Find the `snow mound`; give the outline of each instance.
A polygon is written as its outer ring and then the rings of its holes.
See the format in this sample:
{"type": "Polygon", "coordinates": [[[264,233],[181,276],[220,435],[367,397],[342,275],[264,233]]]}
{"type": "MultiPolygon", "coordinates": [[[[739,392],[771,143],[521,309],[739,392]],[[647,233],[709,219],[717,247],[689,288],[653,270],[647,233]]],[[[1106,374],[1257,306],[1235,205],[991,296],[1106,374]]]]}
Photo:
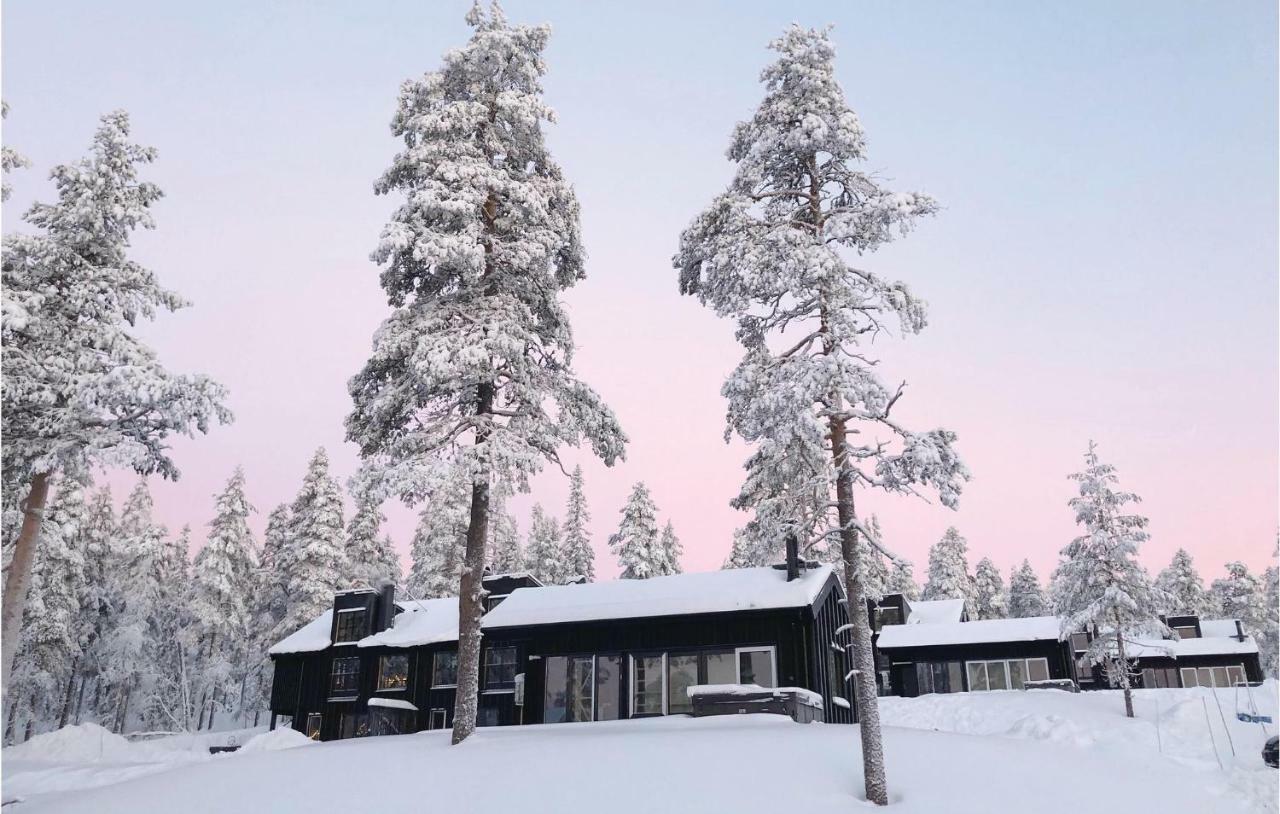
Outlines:
{"type": "Polygon", "coordinates": [[[65,763],[87,763],[108,760],[132,760],[137,758],[138,746],[94,723],[86,723],[67,727],[35,736],[24,743],[4,749],[5,760],[24,760],[65,763]]]}
{"type": "Polygon", "coordinates": [[[235,754],[240,754],[283,750],[312,745],[316,742],[299,732],[290,728],[284,727],[256,735],[243,745],[235,754]]]}

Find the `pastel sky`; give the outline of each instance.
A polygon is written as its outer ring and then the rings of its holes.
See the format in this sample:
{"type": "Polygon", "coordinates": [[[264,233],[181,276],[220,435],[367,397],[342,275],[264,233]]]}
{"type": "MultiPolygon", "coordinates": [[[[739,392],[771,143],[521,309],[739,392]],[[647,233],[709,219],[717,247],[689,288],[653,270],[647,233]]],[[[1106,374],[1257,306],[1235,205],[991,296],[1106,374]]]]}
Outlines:
{"type": "MultiPolygon", "coordinates": [[[[868,496],[861,507],[879,514],[890,545],[923,568],[928,547],[953,523],[970,540],[971,561],[988,554],[1004,569],[1026,557],[1045,575],[1073,533],[1069,482],[1091,437],[1144,502],[1153,534],[1143,557],[1156,568],[1184,545],[1211,577],[1231,558],[1268,565],[1277,534],[1277,14],[1274,2],[997,3],[507,2],[513,20],[553,24],[546,93],[560,117],[548,140],[581,198],[589,278],[568,294],[583,376],[611,402],[632,439],[626,463],[611,470],[582,457],[601,573],[617,573],[605,543],[632,482],[644,480],[684,542],[686,570],[718,568],[743,517],[727,505],[740,483],[744,447],[724,443],[720,384],[737,359],[731,325],[678,294],[670,261],[682,226],[723,187],[732,170],[724,155],[732,126],[758,103],[767,42],[791,22],[835,25],[839,77],[869,136],[871,167],[898,188],[931,191],[945,208],[913,235],[864,261],[884,275],[903,279],[931,303],[931,325],[921,336],[882,344],[885,376],[910,382],[898,416],[914,427],[952,427],[974,476],[957,512],[909,498],[868,496]]],[[[142,329],[175,370],[208,372],[230,387],[236,424],[173,446],[182,480],[154,485],[159,515],[173,528],[189,522],[201,540],[215,494],[238,463],[245,467],[260,529],[271,506],[292,499],[313,449],[325,445],[344,479],[358,463],[341,427],[350,405],[344,384],[366,358],[372,333],[387,311],[369,254],[394,202],[371,192],[396,145],[387,128],[401,81],[438,65],[442,52],[466,40],[465,2],[57,2],[9,0],[3,16],[3,95],[12,107],[3,137],[33,160],[3,211],[7,231],[35,197],[49,197],[48,168],[83,154],[99,114],[120,107],[132,112],[136,137],[161,152],[149,175],[167,194],[156,210],[159,229],[136,239],[136,255],[196,305],[142,329]]],[[[522,523],[535,499],[559,514],[568,488],[557,470],[516,503],[522,523]]],[[[406,554],[414,514],[390,506],[389,531],[406,554]]],[[[118,499],[130,483],[115,477],[118,499]]]]}

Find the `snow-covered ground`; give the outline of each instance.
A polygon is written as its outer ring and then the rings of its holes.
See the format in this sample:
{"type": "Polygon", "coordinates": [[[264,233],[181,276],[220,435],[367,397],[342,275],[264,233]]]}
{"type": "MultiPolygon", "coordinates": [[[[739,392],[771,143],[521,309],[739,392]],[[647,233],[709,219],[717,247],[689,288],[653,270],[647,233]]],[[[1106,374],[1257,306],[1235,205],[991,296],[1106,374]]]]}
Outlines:
{"type": "MultiPolygon", "coordinates": [[[[417,810],[429,799],[433,809],[474,812],[563,811],[586,802],[606,800],[616,812],[847,812],[862,806],[857,727],[796,724],[779,716],[758,715],[696,719],[682,718],[483,729],[461,747],[451,748],[447,731],[317,744],[284,730],[249,740],[239,753],[208,757],[198,739],[127,743],[91,729],[49,734],[3,753],[4,797],[24,797],[5,812],[191,812],[322,812],[367,808],[374,799],[380,808],[417,810]]],[[[1261,764],[1262,728],[1236,721],[1234,692],[1219,691],[1223,717],[1210,690],[1139,691],[1137,720],[1126,720],[1118,692],[1075,694],[1041,690],[883,699],[892,811],[902,814],[975,814],[1011,808],[1045,814],[1090,811],[1104,793],[1109,810],[1158,810],[1171,814],[1276,812],[1277,772],[1261,764]]],[[[1276,715],[1276,685],[1257,693],[1263,713],[1276,715]]]]}

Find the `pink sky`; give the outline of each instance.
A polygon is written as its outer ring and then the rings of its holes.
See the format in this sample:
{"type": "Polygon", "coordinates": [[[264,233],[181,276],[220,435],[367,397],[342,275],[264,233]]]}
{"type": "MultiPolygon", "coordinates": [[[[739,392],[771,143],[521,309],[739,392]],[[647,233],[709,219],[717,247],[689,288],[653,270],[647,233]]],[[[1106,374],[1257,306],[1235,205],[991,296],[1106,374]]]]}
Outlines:
{"type": "MultiPolygon", "coordinates": [[[[1159,568],[1180,545],[1191,551],[1208,579],[1234,558],[1260,569],[1270,563],[1277,532],[1276,50],[1274,8],[1186,6],[1151,14],[1128,10],[889,8],[571,4],[509,2],[512,18],[554,24],[546,94],[561,115],[549,141],[582,200],[589,278],[567,296],[579,345],[578,370],[612,404],[632,440],[626,463],[609,470],[581,455],[601,574],[617,573],[605,545],[631,484],[643,479],[684,542],[686,570],[718,568],[743,517],[727,506],[740,484],[744,447],[724,442],[720,384],[737,359],[731,325],[678,294],[670,261],[680,230],[728,181],[728,132],[760,99],[755,76],[768,57],[762,45],[788,22],[835,22],[841,80],[869,132],[872,166],[899,188],[933,192],[946,208],[910,238],[862,261],[887,276],[902,278],[931,303],[931,325],[920,337],[881,344],[886,378],[910,381],[899,415],[910,427],[951,427],[973,475],[957,513],[909,498],[867,496],[861,509],[879,514],[889,544],[923,569],[928,548],[952,524],[969,539],[972,563],[985,554],[1005,570],[1025,557],[1045,576],[1075,531],[1067,504],[1089,438],[1144,501],[1153,536],[1142,556],[1159,568]]],[[[142,330],[175,370],[209,372],[230,387],[237,422],[204,438],[174,444],[182,480],[153,485],[162,521],[203,531],[216,493],[238,463],[246,470],[259,531],[269,508],[292,499],[313,449],[324,444],[344,480],[356,467],[355,449],[343,442],[347,378],[360,367],[386,307],[368,254],[394,202],[370,194],[395,145],[386,130],[400,80],[437,65],[440,52],[465,40],[464,6],[405,3],[375,18],[340,5],[228,3],[193,11],[139,2],[133,14],[85,7],[73,15],[36,3],[6,5],[3,93],[13,108],[4,137],[34,160],[4,209],[6,230],[34,197],[48,197],[47,169],[84,152],[97,114],[121,105],[133,113],[137,138],[161,150],[150,176],[165,189],[156,232],[139,237],[136,256],[197,305],[142,330]]],[[[515,503],[522,526],[535,499],[560,514],[568,486],[556,471],[515,503]]],[[[413,513],[391,506],[389,530],[407,553],[413,513]]]]}

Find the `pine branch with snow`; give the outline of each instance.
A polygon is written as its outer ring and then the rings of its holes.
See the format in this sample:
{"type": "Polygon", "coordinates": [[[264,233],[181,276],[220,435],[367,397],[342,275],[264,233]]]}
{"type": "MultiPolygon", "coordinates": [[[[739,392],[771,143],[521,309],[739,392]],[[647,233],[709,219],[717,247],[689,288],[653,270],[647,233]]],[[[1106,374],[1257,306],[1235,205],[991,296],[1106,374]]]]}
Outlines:
{"type": "MultiPolygon", "coordinates": [[[[11,187],[7,179],[8,174],[14,169],[30,167],[30,161],[10,146],[0,146],[0,172],[5,178],[0,184],[0,200],[8,200],[11,193],[11,187]]],[[[9,108],[7,102],[0,102],[0,119],[8,118],[9,108]]]]}
{"type": "Polygon", "coordinates": [[[1227,576],[1213,581],[1209,593],[1214,612],[1224,618],[1240,620],[1247,634],[1259,634],[1265,629],[1267,610],[1264,605],[1265,599],[1265,587],[1258,577],[1251,573],[1247,565],[1239,560],[1226,564],[1227,576]]]}
{"type": "Polygon", "coordinates": [[[910,561],[903,559],[897,559],[892,562],[886,586],[886,593],[900,593],[910,601],[919,598],[921,589],[914,577],[913,565],[910,561]]]}

